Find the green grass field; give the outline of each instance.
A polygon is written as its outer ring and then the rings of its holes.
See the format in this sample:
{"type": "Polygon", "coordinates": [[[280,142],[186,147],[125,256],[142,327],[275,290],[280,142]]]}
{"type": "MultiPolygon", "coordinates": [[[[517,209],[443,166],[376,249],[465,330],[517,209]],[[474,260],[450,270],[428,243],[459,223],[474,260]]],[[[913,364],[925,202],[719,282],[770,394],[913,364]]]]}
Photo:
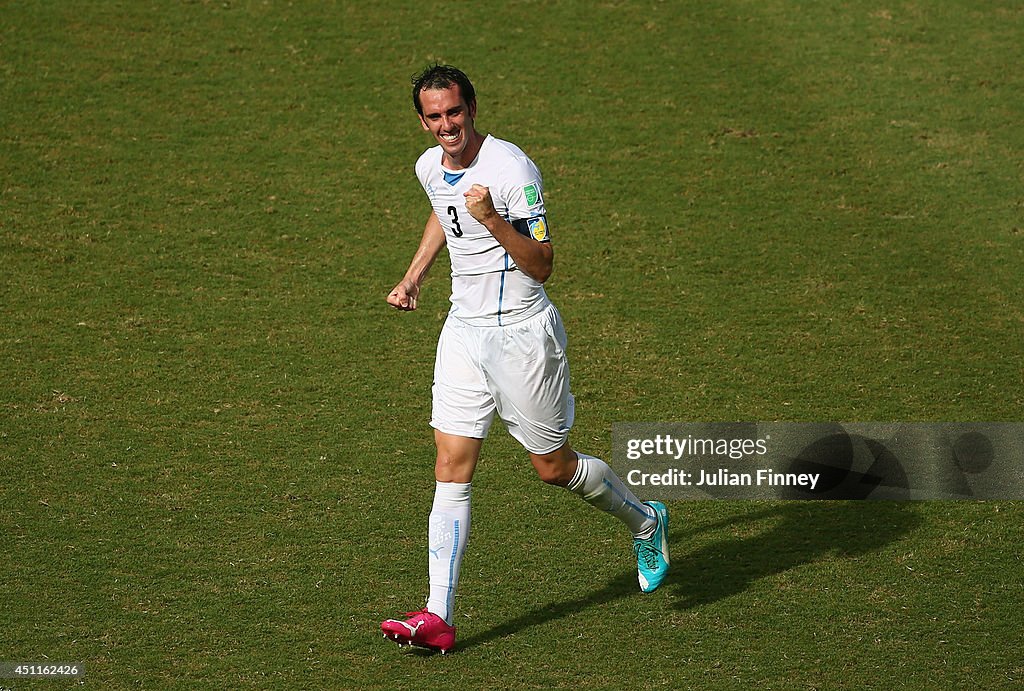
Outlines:
{"type": "MultiPolygon", "coordinates": [[[[0,3],[0,580],[0,661],[83,661],[91,688],[914,688],[1007,688],[1024,680],[1022,505],[1016,502],[680,502],[671,505],[674,574],[657,594],[639,595],[627,536],[615,521],[536,479],[521,449],[496,425],[474,482],[474,526],[457,605],[458,650],[445,658],[400,650],[379,638],[378,621],[421,605],[426,585],[425,528],[433,487],[428,397],[435,340],[447,307],[447,265],[440,259],[414,314],[398,314],[383,299],[407,267],[429,209],[411,167],[430,140],[419,128],[408,94],[409,77],[434,59],[461,65],[477,83],[480,128],[522,145],[544,172],[557,261],[548,289],[567,322],[578,412],[573,445],[607,456],[614,422],[671,420],[916,421],[1020,420],[1024,391],[1023,11],[1018,2],[605,2],[361,3],[42,0],[0,3]]],[[[68,682],[0,680],[3,688],[63,688],[68,682]]]]}

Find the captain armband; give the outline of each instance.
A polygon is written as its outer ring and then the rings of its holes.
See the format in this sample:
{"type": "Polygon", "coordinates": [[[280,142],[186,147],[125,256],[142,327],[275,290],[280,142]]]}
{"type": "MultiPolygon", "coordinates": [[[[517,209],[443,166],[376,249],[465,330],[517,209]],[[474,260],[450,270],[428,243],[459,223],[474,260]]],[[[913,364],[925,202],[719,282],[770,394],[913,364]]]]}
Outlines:
{"type": "Polygon", "coordinates": [[[549,228],[546,219],[547,218],[543,215],[521,219],[510,220],[510,222],[517,232],[540,242],[550,242],[549,228]]]}

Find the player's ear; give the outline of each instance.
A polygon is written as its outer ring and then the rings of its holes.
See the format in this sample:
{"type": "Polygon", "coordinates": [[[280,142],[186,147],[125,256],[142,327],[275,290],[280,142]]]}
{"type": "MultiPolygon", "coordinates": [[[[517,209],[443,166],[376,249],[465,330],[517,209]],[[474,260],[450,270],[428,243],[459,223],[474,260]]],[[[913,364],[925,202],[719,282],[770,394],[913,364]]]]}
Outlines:
{"type": "Polygon", "coordinates": [[[429,131],[429,127],[426,121],[423,117],[422,115],[418,115],[418,118],[422,126],[422,127],[425,131],[429,131]]]}
{"type": "Polygon", "coordinates": [[[474,97],[474,100],[468,104],[469,114],[471,119],[475,120],[477,112],[477,102],[474,97]]]}

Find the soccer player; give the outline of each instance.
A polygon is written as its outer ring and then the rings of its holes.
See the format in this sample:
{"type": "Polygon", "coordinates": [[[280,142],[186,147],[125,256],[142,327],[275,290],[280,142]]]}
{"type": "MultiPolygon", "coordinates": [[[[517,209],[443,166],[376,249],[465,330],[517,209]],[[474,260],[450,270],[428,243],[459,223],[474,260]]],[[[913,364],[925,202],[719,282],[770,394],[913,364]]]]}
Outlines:
{"type": "Polygon", "coordinates": [[[667,510],[660,502],[641,503],[604,461],[572,450],[567,437],[574,418],[574,398],[570,391],[565,331],[559,314],[542,285],[551,274],[553,253],[540,172],[520,147],[476,130],[477,102],[473,85],[463,72],[448,65],[434,65],[414,78],[412,95],[422,126],[438,144],[422,153],[414,168],[432,207],[419,246],[404,277],[387,296],[387,303],[400,310],[416,310],[421,285],[437,255],[447,246],[452,264],[451,307],[438,341],[432,391],[432,419],[436,447],[435,492],[428,523],[428,562],[429,592],[425,609],[380,624],[385,636],[403,645],[415,645],[445,653],[454,646],[453,602],[470,529],[471,483],[483,441],[496,414],[525,449],[542,481],[561,486],[622,521],[632,534],[641,591],[652,592],[668,573],[667,510]]]}

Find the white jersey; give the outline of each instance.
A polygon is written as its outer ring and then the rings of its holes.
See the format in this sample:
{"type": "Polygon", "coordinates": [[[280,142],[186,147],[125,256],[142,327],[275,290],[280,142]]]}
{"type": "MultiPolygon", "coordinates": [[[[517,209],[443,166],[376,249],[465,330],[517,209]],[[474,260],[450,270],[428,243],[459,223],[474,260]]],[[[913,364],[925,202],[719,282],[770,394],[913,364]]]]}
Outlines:
{"type": "Polygon", "coordinates": [[[536,166],[520,148],[511,143],[487,135],[474,162],[463,170],[448,170],[442,166],[443,149],[440,145],[430,148],[421,155],[416,164],[416,173],[444,230],[451,259],[452,273],[451,315],[471,325],[502,326],[518,322],[542,312],[550,303],[541,283],[519,270],[510,256],[487,229],[473,218],[466,208],[464,194],[474,183],[489,188],[496,212],[522,233],[540,242],[549,242],[541,176],[536,166]]]}

